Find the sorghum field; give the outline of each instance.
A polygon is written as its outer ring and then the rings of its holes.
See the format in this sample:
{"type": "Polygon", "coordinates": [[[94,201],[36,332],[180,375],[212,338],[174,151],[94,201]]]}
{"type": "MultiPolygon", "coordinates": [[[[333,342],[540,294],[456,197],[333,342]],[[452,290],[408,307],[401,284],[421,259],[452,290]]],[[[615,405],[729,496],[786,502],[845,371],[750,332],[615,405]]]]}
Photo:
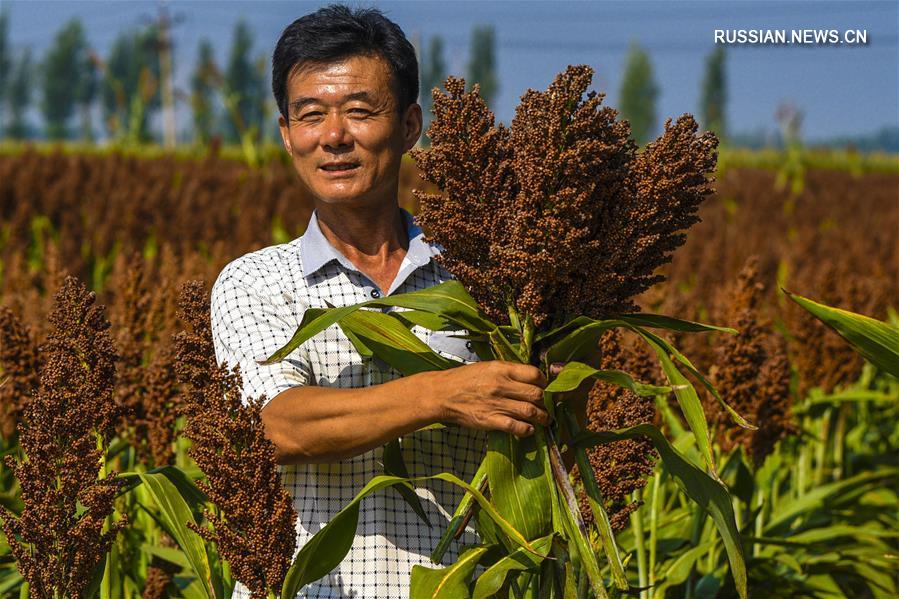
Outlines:
{"type": "MultiPolygon", "coordinates": [[[[275,596],[294,557],[291,508],[262,435],[258,405],[243,409],[233,393],[235,374],[215,364],[209,332],[208,290],[224,264],[249,251],[301,235],[312,208],[289,165],[274,156],[256,168],[218,154],[179,157],[57,149],[9,148],[0,155],[0,451],[0,498],[4,534],[0,538],[0,597],[228,597],[239,579],[260,597],[275,596]],[[172,488],[185,500],[179,504],[166,501],[172,488]]],[[[736,328],[739,333],[669,333],[668,338],[756,430],[738,427],[702,385],[695,385],[708,415],[718,473],[730,492],[752,597],[899,597],[899,382],[865,362],[850,345],[785,297],[783,290],[899,325],[899,171],[895,159],[872,160],[852,155],[756,155],[720,151],[716,181],[684,243],[661,271],[668,279],[637,298],[643,311],[736,328]]],[[[597,446],[588,452],[633,593],[645,597],[736,597],[726,549],[706,512],[678,491],[677,483],[645,436],[597,446]]],[[[598,381],[591,390],[590,429],[605,432],[653,422],[696,465],[704,463],[694,435],[666,395],[645,397],[598,381]]],[[[626,333],[603,336],[603,368],[627,371],[646,383],[664,385],[661,371],[626,333]]],[[[400,201],[414,213],[418,205],[411,188],[431,190],[410,160],[404,165],[400,201]]],[[[581,485],[576,484],[588,523],[592,513],[581,485]]]]}

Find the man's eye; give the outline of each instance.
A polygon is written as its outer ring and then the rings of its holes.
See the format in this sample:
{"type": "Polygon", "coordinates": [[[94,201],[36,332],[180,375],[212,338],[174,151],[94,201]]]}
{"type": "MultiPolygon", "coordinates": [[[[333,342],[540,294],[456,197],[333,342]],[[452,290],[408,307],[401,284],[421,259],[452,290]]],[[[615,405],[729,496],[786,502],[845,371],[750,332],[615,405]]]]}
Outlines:
{"type": "Polygon", "coordinates": [[[348,110],[348,112],[355,115],[360,116],[366,116],[370,114],[370,111],[366,109],[362,108],[353,108],[348,110]]]}
{"type": "Polygon", "coordinates": [[[303,120],[314,119],[319,117],[323,114],[319,111],[308,111],[310,112],[305,112],[299,115],[299,118],[303,120]]]}

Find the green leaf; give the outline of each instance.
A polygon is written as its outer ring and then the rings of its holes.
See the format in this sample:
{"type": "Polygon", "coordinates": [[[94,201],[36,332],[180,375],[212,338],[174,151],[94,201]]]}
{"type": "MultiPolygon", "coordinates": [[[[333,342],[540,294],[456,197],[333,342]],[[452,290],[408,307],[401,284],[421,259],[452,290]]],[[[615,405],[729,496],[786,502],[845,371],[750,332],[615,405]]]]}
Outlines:
{"type": "Polygon", "coordinates": [[[555,393],[569,391],[577,388],[584,379],[591,378],[602,380],[626,388],[641,396],[649,396],[666,394],[672,391],[672,387],[649,385],[637,382],[628,374],[619,370],[599,370],[579,362],[567,362],[561,371],[551,383],[546,387],[545,391],[555,393]]]}
{"type": "Polygon", "coordinates": [[[433,569],[418,565],[413,566],[411,577],[410,599],[458,599],[470,597],[469,581],[481,557],[488,551],[490,547],[474,547],[464,552],[455,563],[445,568],[433,569]]]}
{"type": "Polygon", "coordinates": [[[169,533],[184,552],[193,572],[202,583],[207,597],[215,599],[211,577],[211,573],[203,539],[196,533],[187,527],[187,522],[194,522],[192,511],[176,485],[168,477],[164,472],[138,474],[144,487],[160,511],[162,519],[169,533]]]}
{"type": "Polygon", "coordinates": [[[595,320],[585,316],[579,316],[554,329],[540,333],[535,336],[535,342],[540,342],[546,346],[551,345],[572,332],[588,324],[596,322],[595,320]]]}
{"type": "Polygon", "coordinates": [[[742,599],[747,598],[747,576],[740,536],[735,520],[731,498],[724,486],[694,465],[676,450],[654,425],[645,424],[613,432],[583,432],[573,441],[576,445],[585,447],[632,438],[643,435],[651,439],[667,469],[672,475],[680,488],[695,502],[708,512],[721,536],[727,553],[738,593],[742,599]]]}
{"type": "Polygon", "coordinates": [[[323,309],[319,308],[310,308],[305,311],[301,323],[288,343],[260,363],[264,365],[281,361],[301,345],[322,331],[364,307],[382,307],[395,306],[418,310],[435,314],[472,332],[487,333],[495,328],[480,311],[476,303],[458,281],[452,280],[422,290],[380,298],[345,307],[323,309]]]}
{"type": "Polygon", "coordinates": [[[347,326],[342,322],[338,323],[338,324],[342,331],[347,337],[359,355],[365,358],[371,358],[374,356],[374,352],[353,332],[352,328],[347,326]]]}
{"type": "Polygon", "coordinates": [[[839,500],[842,496],[857,492],[864,489],[873,489],[878,488],[886,482],[894,485],[899,477],[899,468],[881,466],[876,470],[864,472],[850,478],[814,487],[798,498],[784,498],[775,506],[770,518],[765,525],[765,532],[769,534],[786,535],[791,524],[794,520],[815,509],[839,500]]]}
{"type": "Polygon", "coordinates": [[[713,476],[718,479],[715,462],[712,452],[710,434],[702,405],[696,392],[688,380],[677,368],[670,358],[666,349],[654,336],[640,329],[636,329],[656,353],[666,377],[672,384],[678,403],[685,418],[691,430],[694,434],[698,448],[713,476]]]}
{"type": "MultiPolygon", "coordinates": [[[[430,556],[431,561],[436,564],[440,563],[447,548],[454,538],[457,531],[462,525],[470,511],[474,509],[475,500],[471,494],[465,493],[459,504],[453,514],[447,527],[430,556]]],[[[470,483],[472,487],[479,489],[486,484],[487,476],[486,460],[482,460],[470,483]]]]}
{"type": "Polygon", "coordinates": [[[653,328],[658,328],[675,331],[684,332],[724,332],[734,334],[739,333],[736,329],[691,321],[683,320],[668,316],[648,313],[635,313],[617,316],[616,318],[632,325],[653,328]]]}
{"type": "Polygon", "coordinates": [[[707,554],[712,544],[707,542],[694,547],[689,548],[681,554],[663,570],[662,575],[661,584],[654,588],[654,596],[658,599],[664,599],[667,588],[679,585],[686,581],[692,571],[697,561],[703,556],[707,554]]]}
{"type": "Polygon", "coordinates": [[[463,328],[472,332],[487,333],[495,327],[481,311],[476,302],[458,280],[451,280],[422,290],[385,297],[365,304],[381,307],[395,306],[437,314],[463,328]]]}
{"type": "Polygon", "coordinates": [[[466,490],[478,504],[483,512],[487,514],[515,544],[524,548],[533,553],[537,553],[528,540],[505,518],[498,512],[493,504],[477,489],[453,475],[446,472],[445,472],[425,478],[442,480],[458,486],[466,490]]]}
{"type": "Polygon", "coordinates": [[[537,450],[536,434],[520,439],[508,432],[492,431],[488,434],[487,453],[485,460],[492,502],[515,529],[519,531],[528,539],[543,537],[552,530],[552,500],[545,482],[545,476],[549,475],[544,469],[542,460],[537,450]]]}
{"type": "Polygon", "coordinates": [[[899,378],[899,330],[886,323],[869,317],[816,302],[784,290],[789,298],[830,327],[847,341],[867,360],[878,368],[899,378]]]}
{"type": "Polygon", "coordinates": [[[572,322],[578,325],[569,330],[562,328],[565,334],[546,348],[544,362],[549,363],[560,362],[565,363],[586,357],[595,351],[602,336],[605,332],[618,326],[624,326],[623,321],[609,320],[597,320],[581,317],[572,322]]]}
{"type": "Polygon", "coordinates": [[[496,358],[500,360],[516,362],[521,362],[521,357],[518,352],[518,348],[512,345],[508,338],[503,334],[499,328],[497,328],[489,332],[488,336],[490,341],[490,345],[496,358]]]}
{"type": "Polygon", "coordinates": [[[343,328],[351,332],[375,355],[407,376],[427,371],[444,370],[459,364],[437,354],[425,343],[396,319],[386,314],[369,311],[358,311],[345,316],[340,323],[343,328]]]}
{"type": "Polygon", "coordinates": [[[488,568],[478,578],[475,585],[473,595],[473,599],[484,599],[495,596],[505,582],[509,574],[514,571],[531,570],[536,569],[549,553],[555,533],[531,542],[539,555],[537,555],[520,548],[507,555],[488,568]]]}
{"type": "Polygon", "coordinates": [[[343,317],[359,309],[364,303],[355,305],[338,308],[309,308],[304,311],[303,317],[299,326],[289,341],[265,360],[258,363],[266,365],[278,362],[285,358],[297,348],[305,342],[334,324],[339,322],[343,317]]]}
{"type": "Polygon", "coordinates": [[[148,543],[144,543],[140,548],[149,555],[158,558],[187,570],[191,570],[191,566],[184,552],[174,547],[167,547],[148,543]]]}
{"type": "Polygon", "coordinates": [[[677,361],[687,368],[688,372],[698,379],[703,385],[715,398],[723,409],[728,412],[734,422],[741,427],[751,430],[758,430],[757,426],[750,423],[722,398],[716,389],[700,371],[692,364],[688,358],[662,338],[655,335],[641,328],[634,328],[633,330],[645,338],[649,338],[670,354],[677,361]]]}
{"type": "Polygon", "coordinates": [[[393,317],[405,322],[408,326],[417,325],[432,331],[439,331],[452,330],[455,325],[451,320],[445,318],[440,315],[420,310],[404,310],[402,311],[394,311],[388,313],[393,317]]]}
{"type": "Polygon", "coordinates": [[[104,562],[103,576],[99,588],[99,595],[100,599],[118,599],[122,597],[122,581],[120,577],[120,572],[117,566],[119,559],[117,547],[115,543],[113,543],[104,562]]]}
{"type": "MultiPolygon", "coordinates": [[[[385,472],[388,475],[405,478],[409,478],[409,474],[404,460],[402,455],[401,442],[397,439],[387,443],[383,449],[382,456],[385,472]]],[[[413,489],[405,485],[396,485],[392,488],[397,491],[429,528],[432,525],[428,517],[421,504],[420,499],[413,489]]]]}

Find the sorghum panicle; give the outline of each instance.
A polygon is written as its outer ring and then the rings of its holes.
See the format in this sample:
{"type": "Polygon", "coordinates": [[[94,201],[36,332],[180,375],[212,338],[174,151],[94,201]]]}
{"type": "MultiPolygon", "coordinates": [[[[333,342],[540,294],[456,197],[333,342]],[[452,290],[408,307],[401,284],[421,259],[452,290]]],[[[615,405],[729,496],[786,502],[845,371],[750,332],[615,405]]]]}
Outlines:
{"type": "Polygon", "coordinates": [[[119,411],[113,399],[116,355],[103,307],[95,303],[95,295],[73,277],[68,277],[55,297],[55,307],[49,316],[50,334],[41,349],[43,359],[38,390],[26,407],[19,428],[19,439],[25,458],[23,462],[7,459],[21,485],[24,509],[18,518],[5,509],[4,530],[23,577],[28,580],[33,596],[50,597],[60,595],[79,597],[89,583],[95,567],[106,553],[125,520],[114,521],[104,533],[104,522],[113,512],[113,502],[120,485],[112,472],[100,478],[104,456],[103,449],[114,433],[119,411]]]}
{"type": "Polygon", "coordinates": [[[40,354],[30,329],[7,306],[0,306],[0,367],[2,371],[0,378],[0,434],[5,439],[10,439],[15,435],[16,427],[27,404],[39,386],[40,354]]]}
{"type": "Polygon", "coordinates": [[[758,426],[760,430],[754,431],[738,426],[714,398],[705,395],[704,407],[716,439],[726,452],[741,444],[755,466],[760,466],[779,440],[798,431],[791,418],[790,368],[786,356],[784,339],[772,330],[771,323],[760,313],[765,287],[759,280],[758,260],[754,257],[747,261],[730,295],[730,304],[726,314],[722,315],[723,320],[738,330],[739,334],[722,336],[716,351],[715,365],[711,371],[711,381],[723,399],[739,413],[758,426]]]}
{"type": "Polygon", "coordinates": [[[696,123],[686,114],[673,125],[667,121],[664,134],[638,155],[627,122],[616,120],[617,111],[601,105],[604,95],[587,91],[594,71],[585,65],[561,72],[545,92],[529,90],[521,99],[510,129],[494,125],[494,116],[479,95],[477,87],[467,93],[461,79],[448,78],[445,93],[434,90],[434,118],[428,133],[432,149],[412,153],[426,180],[440,187],[442,195],[417,192],[422,207],[418,219],[429,237],[444,248],[439,260],[459,279],[490,317],[499,322],[508,322],[508,305],[532,317],[538,328],[549,328],[578,315],[602,317],[637,309],[632,298],[662,278],[654,273],[686,239],[682,231],[698,221],[697,207],[711,191],[708,175],[715,167],[717,140],[710,132],[698,136],[696,123]]]}
{"type": "MultiPolygon", "coordinates": [[[[645,486],[658,456],[650,439],[642,437],[598,445],[587,452],[614,530],[621,530],[626,527],[630,513],[640,506],[630,498],[633,492],[645,486]]],[[[597,381],[590,391],[588,401],[588,428],[593,431],[610,431],[653,422],[656,415],[653,397],[641,397],[622,387],[597,381]]],[[[638,381],[654,384],[660,381],[661,375],[645,347],[626,339],[620,332],[614,331],[604,335],[600,343],[602,351],[601,368],[621,370],[632,374],[638,381]]],[[[585,494],[581,499],[581,510],[587,520],[593,519],[585,494]]]]}
{"type": "Polygon", "coordinates": [[[254,598],[266,598],[269,589],[280,589],[294,554],[296,539],[295,525],[297,517],[290,494],[282,485],[273,444],[265,437],[261,413],[264,397],[243,403],[239,371],[217,364],[213,350],[209,325],[209,300],[203,283],[191,282],[184,286],[181,297],[182,317],[191,330],[177,334],[179,375],[183,383],[190,386],[186,396],[188,421],[184,434],[194,443],[189,453],[207,477],[207,483],[197,483],[221,512],[221,517],[207,511],[206,516],[213,528],[191,526],[208,541],[216,543],[221,554],[229,563],[234,576],[248,587],[254,598]]]}
{"type": "Polygon", "coordinates": [[[166,279],[151,281],[153,275],[141,254],[133,254],[129,257],[117,260],[109,284],[114,298],[110,312],[115,331],[119,358],[117,369],[116,401],[123,407],[123,417],[119,423],[119,434],[133,445],[143,460],[157,466],[170,463],[174,455],[172,444],[175,436],[176,404],[178,389],[173,368],[173,354],[162,342],[163,337],[172,331],[167,328],[170,323],[166,296],[170,295],[170,286],[166,279]]]}

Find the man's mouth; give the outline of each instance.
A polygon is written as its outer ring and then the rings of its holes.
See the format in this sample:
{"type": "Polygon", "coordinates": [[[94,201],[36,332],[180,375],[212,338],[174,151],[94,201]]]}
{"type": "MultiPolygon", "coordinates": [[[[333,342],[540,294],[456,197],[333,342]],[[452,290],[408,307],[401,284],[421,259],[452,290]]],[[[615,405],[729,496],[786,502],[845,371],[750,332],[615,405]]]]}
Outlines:
{"type": "Polygon", "coordinates": [[[338,163],[331,163],[325,164],[319,167],[323,170],[330,172],[347,172],[355,169],[359,167],[359,163],[345,162],[340,162],[338,163]]]}

